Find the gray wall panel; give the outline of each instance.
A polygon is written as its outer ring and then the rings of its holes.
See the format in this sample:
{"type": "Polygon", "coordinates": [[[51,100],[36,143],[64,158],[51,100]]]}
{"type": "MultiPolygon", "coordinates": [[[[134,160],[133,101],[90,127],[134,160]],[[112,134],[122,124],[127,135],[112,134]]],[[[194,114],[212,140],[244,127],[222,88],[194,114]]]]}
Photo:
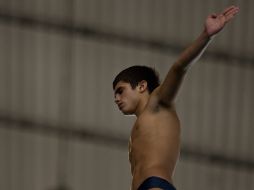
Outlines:
{"type": "MultiPolygon", "coordinates": [[[[112,81],[118,72],[131,65],[148,65],[157,69],[163,78],[178,55],[174,51],[163,52],[144,46],[136,46],[132,43],[115,41],[103,38],[86,35],[64,29],[58,30],[47,25],[31,25],[9,20],[1,14],[0,27],[0,97],[0,115],[21,116],[36,122],[45,122],[57,127],[61,130],[78,128],[127,139],[135,117],[124,117],[113,103],[112,81]]],[[[175,184],[180,189],[253,189],[253,123],[254,103],[253,99],[254,91],[253,85],[254,77],[253,63],[231,58],[227,59],[213,58],[208,56],[203,58],[191,68],[179,93],[176,105],[182,124],[182,145],[209,155],[218,155],[235,160],[245,160],[252,168],[243,167],[240,163],[221,162],[193,157],[182,157],[176,169],[175,184]]],[[[131,179],[127,154],[127,146],[100,144],[93,139],[88,140],[84,137],[75,137],[75,134],[67,136],[56,133],[44,133],[43,126],[38,130],[27,129],[23,131],[26,126],[0,121],[0,189],[13,190],[43,190],[54,189],[60,184],[64,184],[75,190],[88,189],[129,189],[131,179]]],[[[100,0],[72,1],[21,1],[13,0],[8,2],[1,0],[0,5],[0,13],[5,12],[12,15],[25,15],[29,18],[44,20],[48,22],[64,22],[77,27],[88,26],[114,34],[139,38],[153,39],[174,44],[176,49],[192,41],[201,30],[204,19],[208,12],[218,11],[226,5],[233,2],[223,1],[219,2],[195,0],[191,2],[177,1],[118,1],[114,0],[104,1],[100,0]]],[[[251,21],[253,11],[251,11],[253,1],[240,1],[239,4],[242,10],[238,17],[211,45],[209,51],[228,53],[233,56],[242,56],[243,60],[247,58],[253,59],[253,38],[251,37],[254,26],[251,21]]]]}

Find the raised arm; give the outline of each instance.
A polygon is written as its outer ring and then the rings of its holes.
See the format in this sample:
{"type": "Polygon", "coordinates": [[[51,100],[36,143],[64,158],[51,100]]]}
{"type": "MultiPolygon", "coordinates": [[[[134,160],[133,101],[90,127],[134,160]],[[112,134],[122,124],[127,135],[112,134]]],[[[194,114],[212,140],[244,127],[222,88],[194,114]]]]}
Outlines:
{"type": "Polygon", "coordinates": [[[159,100],[163,105],[170,106],[174,100],[185,74],[191,64],[199,59],[213,37],[214,36],[223,29],[226,24],[239,12],[239,8],[235,6],[230,6],[222,12],[218,14],[213,14],[208,16],[205,22],[204,29],[198,38],[187,48],[181,53],[179,57],[170,69],[165,79],[161,85],[159,89],[158,94],[159,100]]]}

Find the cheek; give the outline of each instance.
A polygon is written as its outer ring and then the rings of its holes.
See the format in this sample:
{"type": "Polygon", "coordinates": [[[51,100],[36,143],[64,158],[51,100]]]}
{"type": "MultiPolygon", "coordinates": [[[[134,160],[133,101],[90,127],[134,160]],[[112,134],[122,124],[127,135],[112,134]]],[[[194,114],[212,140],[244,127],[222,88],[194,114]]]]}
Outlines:
{"type": "Polygon", "coordinates": [[[129,102],[128,102],[132,108],[135,108],[138,102],[138,100],[136,96],[132,96],[129,98],[129,102]]]}
{"type": "Polygon", "coordinates": [[[122,97],[122,101],[127,104],[128,107],[135,107],[135,105],[136,105],[138,101],[137,94],[133,93],[135,92],[125,91],[127,92],[124,92],[122,97]]]}

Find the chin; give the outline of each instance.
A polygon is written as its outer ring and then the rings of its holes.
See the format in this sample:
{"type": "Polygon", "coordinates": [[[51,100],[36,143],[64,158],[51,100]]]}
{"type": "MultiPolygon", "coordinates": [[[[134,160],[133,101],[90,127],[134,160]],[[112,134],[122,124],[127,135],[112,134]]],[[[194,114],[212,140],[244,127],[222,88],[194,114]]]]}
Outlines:
{"type": "Polygon", "coordinates": [[[127,110],[121,110],[121,112],[125,115],[133,115],[135,113],[133,111],[127,110]]]}
{"type": "Polygon", "coordinates": [[[125,115],[131,115],[132,113],[127,111],[123,111],[121,112],[125,115]]]}

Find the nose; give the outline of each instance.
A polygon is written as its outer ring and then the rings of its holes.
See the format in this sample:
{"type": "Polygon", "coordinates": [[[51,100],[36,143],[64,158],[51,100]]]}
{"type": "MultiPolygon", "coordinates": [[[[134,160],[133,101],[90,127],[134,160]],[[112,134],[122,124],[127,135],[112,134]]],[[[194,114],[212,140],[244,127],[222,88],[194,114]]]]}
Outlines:
{"type": "Polygon", "coordinates": [[[119,95],[115,95],[115,102],[116,104],[120,103],[120,99],[119,95]]]}

